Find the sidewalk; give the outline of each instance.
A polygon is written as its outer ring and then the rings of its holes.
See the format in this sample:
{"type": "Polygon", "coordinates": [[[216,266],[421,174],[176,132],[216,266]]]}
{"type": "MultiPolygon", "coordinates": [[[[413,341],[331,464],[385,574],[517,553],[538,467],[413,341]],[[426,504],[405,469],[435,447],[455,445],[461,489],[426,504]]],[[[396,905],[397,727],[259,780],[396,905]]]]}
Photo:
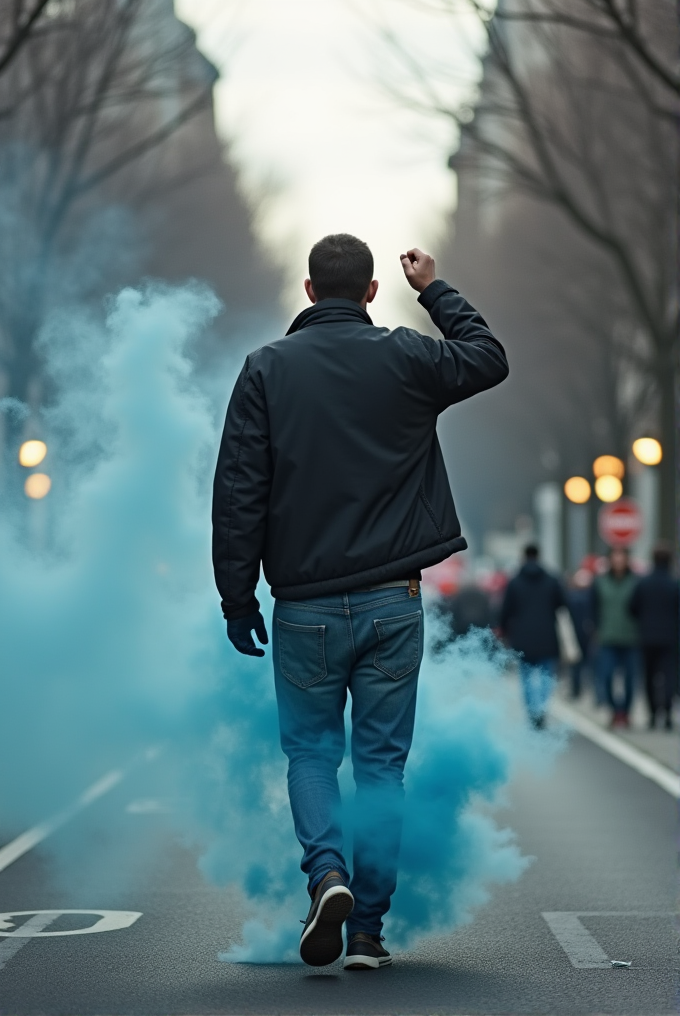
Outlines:
{"type": "Polygon", "coordinates": [[[676,730],[670,731],[661,729],[649,730],[647,726],[649,714],[640,694],[636,696],[631,713],[631,727],[627,730],[609,730],[609,723],[611,714],[608,707],[599,707],[595,705],[591,688],[586,688],[578,699],[569,698],[568,681],[563,679],[558,682],[556,695],[558,699],[594,723],[637,748],[676,773],[680,773],[680,738],[678,734],[680,727],[680,710],[676,701],[674,721],[676,730]]]}

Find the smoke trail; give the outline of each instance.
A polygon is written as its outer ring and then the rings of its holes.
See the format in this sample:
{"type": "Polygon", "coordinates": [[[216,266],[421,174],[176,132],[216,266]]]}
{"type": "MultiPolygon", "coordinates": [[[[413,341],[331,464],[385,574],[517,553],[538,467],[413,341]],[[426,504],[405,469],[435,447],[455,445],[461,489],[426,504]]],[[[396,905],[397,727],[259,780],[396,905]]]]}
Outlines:
{"type": "Polygon", "coordinates": [[[119,294],[103,330],[86,318],[54,321],[42,340],[51,371],[62,387],[61,398],[47,416],[48,465],[55,478],[51,525],[53,553],[49,559],[27,552],[4,524],[0,532],[0,638],[3,648],[3,707],[0,711],[1,734],[8,751],[25,755],[26,744],[35,745],[35,761],[15,772],[2,768],[4,811],[17,822],[31,821],[83,782],[83,764],[95,771],[112,758],[171,732],[184,707],[196,703],[217,678],[218,664],[199,649],[219,646],[219,619],[210,608],[207,545],[203,516],[206,494],[200,475],[213,445],[214,432],[208,408],[189,384],[189,365],[181,349],[189,334],[218,310],[212,294],[191,289],[143,294],[129,290],[119,294]]]}
{"type": "MultiPolygon", "coordinates": [[[[167,745],[162,764],[169,796],[178,801],[173,818],[182,837],[197,847],[204,876],[221,885],[238,885],[250,913],[241,937],[221,958],[249,962],[297,961],[298,919],[306,913],[306,895],[288,806],[270,663],[239,656],[228,646],[210,567],[209,495],[219,427],[208,401],[192,380],[190,346],[220,308],[210,291],[196,285],[123,290],[111,303],[103,325],[90,314],[54,316],[42,337],[42,349],[60,396],[44,418],[54,484],[50,507],[50,553],[34,554],[0,521],[0,642],[4,650],[0,730],[5,758],[21,758],[22,766],[1,768],[0,787],[5,821],[17,829],[42,818],[112,763],[117,765],[154,743],[167,745]]],[[[518,766],[555,751],[555,742],[526,732],[504,672],[508,661],[487,636],[470,636],[424,663],[414,751],[407,778],[408,811],[399,887],[388,924],[392,941],[404,944],[467,921],[494,885],[519,877],[526,865],[511,832],[497,829],[488,813],[518,766]]],[[[59,862],[66,876],[74,865],[74,845],[61,841],[59,862]]],[[[76,874],[82,883],[87,858],[80,854],[76,874]]],[[[260,594],[266,612],[272,606],[265,589],[260,594]]]]}
{"type": "Polygon", "coordinates": [[[15,398],[11,397],[0,398],[0,412],[19,422],[25,420],[30,414],[30,409],[26,404],[15,398]]]}
{"type": "MultiPolygon", "coordinates": [[[[476,631],[436,654],[427,651],[421,672],[420,695],[413,750],[406,771],[406,811],[397,891],[385,923],[385,934],[393,945],[405,947],[424,937],[445,933],[472,920],[474,910],[488,901],[492,886],[515,881],[533,860],[522,855],[512,830],[499,828],[488,813],[490,807],[504,802],[503,791],[519,768],[543,769],[564,745],[564,733],[556,730],[548,736],[528,732],[513,683],[506,677],[512,654],[501,649],[489,632],[476,631]]],[[[290,904],[284,899],[276,910],[268,907],[268,922],[250,920],[243,928],[243,941],[219,956],[225,962],[299,962],[298,945],[299,931],[292,926],[290,904]]],[[[352,786],[347,759],[339,771],[347,810],[351,814],[352,786]]],[[[432,643],[437,643],[438,625],[434,619],[432,643]]]]}

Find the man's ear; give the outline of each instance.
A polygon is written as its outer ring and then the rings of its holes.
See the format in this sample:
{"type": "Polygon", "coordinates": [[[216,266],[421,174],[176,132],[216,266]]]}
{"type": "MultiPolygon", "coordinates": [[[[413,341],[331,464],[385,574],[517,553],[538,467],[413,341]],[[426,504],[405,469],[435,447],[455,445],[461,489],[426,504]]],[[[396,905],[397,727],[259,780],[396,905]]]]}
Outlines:
{"type": "Polygon", "coordinates": [[[364,299],[367,304],[373,302],[377,293],[379,286],[379,281],[374,279],[370,283],[364,299]]]}
{"type": "Polygon", "coordinates": [[[317,298],[313,288],[311,280],[308,277],[304,282],[304,287],[307,295],[311,303],[314,304],[317,302],[317,298]]]}

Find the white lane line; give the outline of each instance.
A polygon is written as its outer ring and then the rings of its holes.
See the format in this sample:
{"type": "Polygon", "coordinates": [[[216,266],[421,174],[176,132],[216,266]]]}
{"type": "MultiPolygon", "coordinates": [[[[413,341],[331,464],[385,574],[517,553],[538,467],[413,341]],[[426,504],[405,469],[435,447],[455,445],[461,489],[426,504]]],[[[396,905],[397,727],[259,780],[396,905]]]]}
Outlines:
{"type": "Polygon", "coordinates": [[[21,927],[22,935],[7,937],[0,944],[0,970],[31,940],[31,936],[35,936],[56,920],[59,915],[58,911],[53,912],[37,912],[21,927]]]}
{"type": "Polygon", "coordinates": [[[125,808],[126,813],[133,814],[163,814],[172,812],[172,809],[168,803],[160,800],[152,799],[137,799],[128,803],[125,808]]]}
{"type": "Polygon", "coordinates": [[[541,914],[560,945],[575,968],[584,969],[603,969],[611,967],[610,960],[595,939],[583,925],[576,913],[562,912],[545,912],[541,914]]]}
{"type": "Polygon", "coordinates": [[[656,784],[676,798],[680,798],[680,775],[628,742],[607,731],[563,702],[555,699],[551,704],[551,711],[557,719],[571,726],[584,736],[656,784]]]}
{"type": "Polygon", "coordinates": [[[125,929],[131,926],[142,916],[140,912],[104,910],[62,909],[61,910],[19,911],[0,914],[0,935],[6,938],[67,936],[107,932],[125,929]],[[49,915],[48,924],[63,915],[85,915],[99,917],[95,923],[85,927],[58,931],[48,931],[36,930],[32,925],[30,920],[16,928],[14,918],[27,915],[34,914],[40,917],[49,915]]]}
{"type": "Polygon", "coordinates": [[[627,912],[543,912],[542,916],[574,967],[580,969],[612,969],[612,962],[591,933],[581,923],[580,917],[619,918],[674,918],[673,912],[631,911],[627,912]]]}
{"type": "Polygon", "coordinates": [[[113,770],[95,782],[88,788],[70,805],[49,819],[31,828],[0,849],[0,872],[26,853],[67,822],[79,812],[100,798],[120,782],[124,774],[122,770],[113,770]]]}

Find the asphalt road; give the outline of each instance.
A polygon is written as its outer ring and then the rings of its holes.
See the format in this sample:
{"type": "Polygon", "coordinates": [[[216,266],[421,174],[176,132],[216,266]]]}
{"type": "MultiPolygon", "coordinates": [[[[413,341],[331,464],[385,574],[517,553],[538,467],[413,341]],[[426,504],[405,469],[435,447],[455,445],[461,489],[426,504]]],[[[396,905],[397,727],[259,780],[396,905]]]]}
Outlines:
{"type": "MultiPolygon", "coordinates": [[[[110,792],[108,805],[125,811],[125,854],[132,847],[147,858],[138,877],[119,888],[117,843],[87,840],[88,859],[81,886],[63,882],[49,854],[39,845],[0,872],[0,908],[2,912],[93,907],[142,913],[130,926],[109,932],[20,939],[0,938],[0,1013],[82,1016],[240,1014],[569,1014],[662,1014],[676,1012],[672,909],[676,893],[675,841],[677,831],[676,802],[660,788],[584,739],[576,736],[549,779],[527,779],[513,788],[506,820],[517,830],[522,849],[538,859],[518,883],[498,891],[470,926],[396,957],[394,967],[373,973],[344,973],[338,965],[318,971],[300,966],[224,965],[216,957],[238,934],[241,919],[234,898],[203,883],[190,850],[168,840],[162,817],[139,806],[129,813],[130,793],[123,781],[110,792]],[[574,966],[569,954],[578,963],[631,960],[631,968],[574,966]]],[[[81,929],[100,920],[97,915],[66,915],[43,930],[81,929]]],[[[67,851],[78,841],[73,832],[89,820],[83,812],[52,839],[67,851]]]]}

